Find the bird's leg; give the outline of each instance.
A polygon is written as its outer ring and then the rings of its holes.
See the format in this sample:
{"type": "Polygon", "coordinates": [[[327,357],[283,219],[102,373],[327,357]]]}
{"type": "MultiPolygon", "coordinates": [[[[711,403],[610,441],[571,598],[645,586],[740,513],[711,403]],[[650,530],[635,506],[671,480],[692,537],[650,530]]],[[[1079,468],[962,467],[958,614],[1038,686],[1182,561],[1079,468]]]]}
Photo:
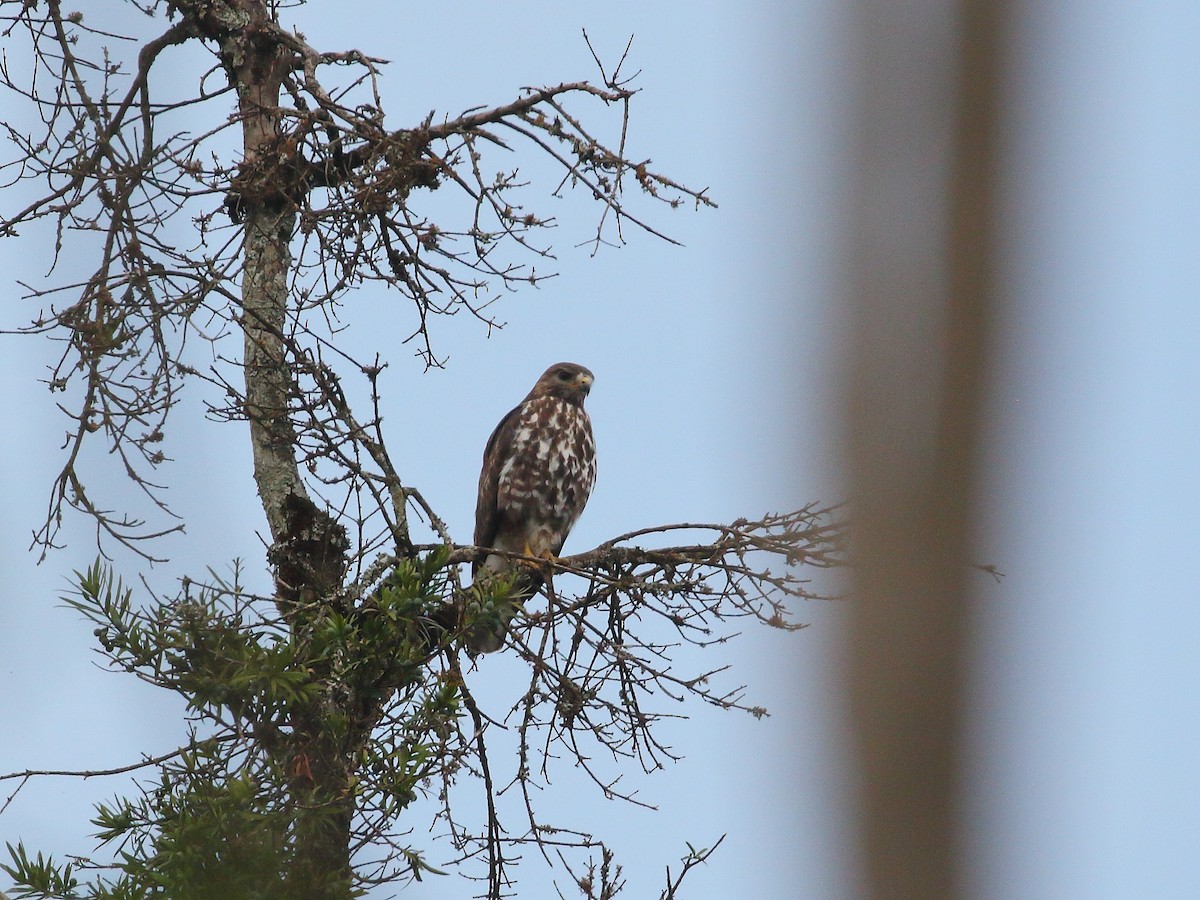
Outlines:
{"type": "Polygon", "coordinates": [[[544,568],[546,563],[553,563],[557,561],[555,554],[551,550],[541,554],[535,552],[528,541],[525,541],[522,553],[524,558],[516,560],[518,563],[533,568],[544,568]]]}
{"type": "Polygon", "coordinates": [[[524,558],[516,560],[517,564],[531,568],[535,568],[539,565],[535,560],[537,556],[531,546],[529,541],[525,540],[522,552],[524,558]]]}
{"type": "Polygon", "coordinates": [[[553,566],[557,561],[558,557],[550,550],[540,554],[535,552],[527,539],[524,545],[523,554],[529,559],[519,559],[518,563],[532,569],[539,570],[545,579],[549,581],[553,571],[553,566]]]}

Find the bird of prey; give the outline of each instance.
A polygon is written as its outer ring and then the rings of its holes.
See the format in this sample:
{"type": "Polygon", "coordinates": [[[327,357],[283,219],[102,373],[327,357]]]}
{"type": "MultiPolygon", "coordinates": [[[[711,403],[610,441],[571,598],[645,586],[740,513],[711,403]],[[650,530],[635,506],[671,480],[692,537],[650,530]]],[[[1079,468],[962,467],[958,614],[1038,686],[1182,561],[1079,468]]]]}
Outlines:
{"type": "MultiPolygon", "coordinates": [[[[595,446],[590,420],[583,404],[595,378],[586,367],[566,362],[549,366],[523,401],[502,419],[487,441],[479,483],[474,538],[475,546],[551,560],[558,556],[568,535],[583,510],[596,480],[595,446]]],[[[475,560],[472,570],[476,586],[500,575],[516,571],[515,596],[490,616],[481,616],[466,636],[467,648],[474,654],[492,652],[501,647],[520,600],[535,594],[545,581],[542,571],[534,564],[499,554],[489,554],[475,560]]]]}

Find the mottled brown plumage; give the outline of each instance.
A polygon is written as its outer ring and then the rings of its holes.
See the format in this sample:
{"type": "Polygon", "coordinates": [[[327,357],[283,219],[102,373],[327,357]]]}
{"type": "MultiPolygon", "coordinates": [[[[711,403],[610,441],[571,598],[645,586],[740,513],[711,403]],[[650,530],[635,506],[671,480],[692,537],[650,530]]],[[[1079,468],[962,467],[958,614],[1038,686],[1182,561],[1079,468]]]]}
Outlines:
{"type": "MultiPolygon", "coordinates": [[[[556,557],[587,502],[596,478],[595,448],[591,425],[583,404],[594,378],[588,369],[573,363],[558,363],[547,369],[524,400],[501,420],[487,442],[479,484],[474,545],[549,559],[556,557]]],[[[500,611],[496,623],[478,625],[468,636],[468,647],[475,652],[490,652],[501,647],[516,606],[500,611]]],[[[512,570],[517,562],[498,553],[474,561],[473,573],[476,583],[512,570]]],[[[543,579],[535,567],[523,565],[517,587],[526,597],[540,589],[543,579]]]]}

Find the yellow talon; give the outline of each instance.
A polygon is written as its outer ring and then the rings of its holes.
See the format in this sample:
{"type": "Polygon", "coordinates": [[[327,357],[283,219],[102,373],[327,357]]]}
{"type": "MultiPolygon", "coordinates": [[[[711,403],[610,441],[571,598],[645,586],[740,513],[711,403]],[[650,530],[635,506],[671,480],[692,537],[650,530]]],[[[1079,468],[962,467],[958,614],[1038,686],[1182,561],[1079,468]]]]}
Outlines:
{"type": "Polygon", "coordinates": [[[536,553],[527,540],[522,551],[523,558],[516,560],[517,564],[548,573],[552,564],[557,563],[557,557],[551,550],[541,554],[536,553]]]}

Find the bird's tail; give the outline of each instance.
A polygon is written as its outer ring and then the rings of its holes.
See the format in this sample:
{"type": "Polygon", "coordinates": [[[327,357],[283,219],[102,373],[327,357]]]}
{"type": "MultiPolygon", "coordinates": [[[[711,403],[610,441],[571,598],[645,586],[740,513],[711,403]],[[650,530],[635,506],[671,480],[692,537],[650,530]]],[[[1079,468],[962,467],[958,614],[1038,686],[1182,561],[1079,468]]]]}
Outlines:
{"type": "Polygon", "coordinates": [[[471,657],[501,649],[507,636],[512,621],[528,599],[534,596],[543,586],[545,579],[540,572],[522,567],[502,573],[492,572],[485,568],[478,573],[473,582],[467,607],[467,627],[464,634],[464,642],[468,653],[471,657]]]}

